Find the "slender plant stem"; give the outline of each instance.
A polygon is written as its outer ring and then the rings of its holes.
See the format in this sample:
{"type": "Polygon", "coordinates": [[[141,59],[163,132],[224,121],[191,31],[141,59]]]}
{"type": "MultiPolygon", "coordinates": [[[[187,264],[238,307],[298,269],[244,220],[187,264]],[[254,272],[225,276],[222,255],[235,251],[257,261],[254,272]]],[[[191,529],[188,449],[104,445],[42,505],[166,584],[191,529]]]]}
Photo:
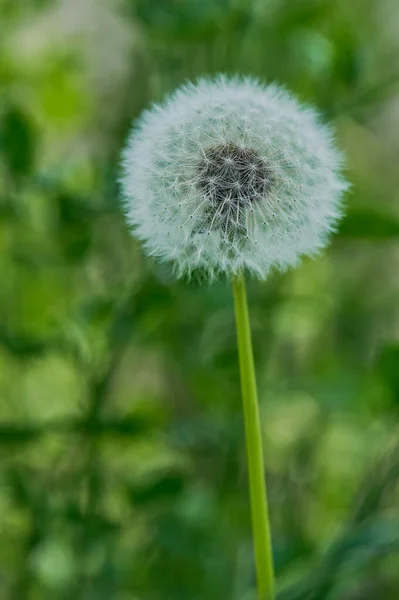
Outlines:
{"type": "Polygon", "coordinates": [[[236,322],[244,416],[248,466],[251,510],[255,559],[257,575],[258,594],[259,600],[273,600],[275,596],[275,590],[273,560],[264,464],[260,421],[255,372],[244,274],[239,274],[233,280],[233,286],[236,322]]]}

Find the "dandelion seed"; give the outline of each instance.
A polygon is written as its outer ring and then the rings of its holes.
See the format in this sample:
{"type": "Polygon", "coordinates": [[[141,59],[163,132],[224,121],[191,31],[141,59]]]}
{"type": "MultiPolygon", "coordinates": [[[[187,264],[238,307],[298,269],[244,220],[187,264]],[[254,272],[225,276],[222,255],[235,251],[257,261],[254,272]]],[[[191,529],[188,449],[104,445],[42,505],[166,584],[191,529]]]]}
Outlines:
{"type": "Polygon", "coordinates": [[[202,79],[179,89],[162,104],[146,111],[132,131],[123,154],[123,170],[122,183],[126,216],[137,237],[143,240],[148,253],[162,259],[174,262],[178,276],[188,275],[200,267],[211,279],[220,274],[232,276],[246,268],[263,279],[272,267],[283,270],[296,264],[302,255],[313,255],[325,246],[341,215],[341,196],[347,185],[340,173],[342,159],[334,144],[330,128],[320,124],[314,111],[301,105],[289,93],[275,85],[266,86],[250,78],[228,78],[221,76],[214,79],[202,79]]]}

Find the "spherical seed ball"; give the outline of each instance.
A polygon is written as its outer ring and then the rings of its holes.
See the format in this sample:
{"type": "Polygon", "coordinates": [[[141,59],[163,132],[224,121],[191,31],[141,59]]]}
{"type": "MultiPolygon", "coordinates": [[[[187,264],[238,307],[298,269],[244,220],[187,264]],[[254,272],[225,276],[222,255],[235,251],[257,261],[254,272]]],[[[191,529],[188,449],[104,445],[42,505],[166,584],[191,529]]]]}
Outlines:
{"type": "Polygon", "coordinates": [[[126,217],[149,254],[174,263],[178,276],[189,275],[199,267],[211,279],[220,274],[233,275],[244,268],[263,279],[273,266],[283,270],[295,264],[302,255],[312,255],[324,247],[341,214],[340,199],[347,185],[340,173],[341,155],[335,147],[330,129],[319,123],[317,115],[312,109],[300,105],[292,95],[276,85],[266,86],[251,78],[229,78],[221,76],[213,79],[203,79],[180,88],[161,105],[156,105],[144,113],[133,129],[123,152],[122,185],[126,217]]]}

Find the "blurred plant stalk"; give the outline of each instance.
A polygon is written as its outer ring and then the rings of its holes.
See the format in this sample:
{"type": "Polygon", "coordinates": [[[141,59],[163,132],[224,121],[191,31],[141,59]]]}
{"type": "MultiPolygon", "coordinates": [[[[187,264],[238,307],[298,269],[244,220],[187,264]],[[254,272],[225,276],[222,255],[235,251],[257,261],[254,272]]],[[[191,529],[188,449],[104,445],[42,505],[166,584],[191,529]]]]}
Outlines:
{"type": "Polygon", "coordinates": [[[273,600],[275,596],[275,583],[272,548],[266,484],[260,418],[249,317],[244,273],[240,273],[233,280],[233,287],[236,323],[242,395],[245,427],[251,512],[258,593],[259,600],[273,600]]]}

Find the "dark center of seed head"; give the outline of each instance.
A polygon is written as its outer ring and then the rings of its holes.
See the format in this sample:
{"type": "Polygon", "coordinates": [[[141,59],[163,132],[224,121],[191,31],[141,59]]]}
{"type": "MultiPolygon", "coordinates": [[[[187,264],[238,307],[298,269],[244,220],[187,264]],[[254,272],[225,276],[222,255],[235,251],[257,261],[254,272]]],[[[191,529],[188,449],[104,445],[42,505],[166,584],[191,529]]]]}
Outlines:
{"type": "Polygon", "coordinates": [[[267,162],[253,149],[240,147],[232,143],[217,145],[208,150],[198,166],[198,186],[209,199],[212,206],[222,214],[228,212],[251,207],[260,197],[264,197],[271,188],[273,181],[272,174],[267,162]]]}

